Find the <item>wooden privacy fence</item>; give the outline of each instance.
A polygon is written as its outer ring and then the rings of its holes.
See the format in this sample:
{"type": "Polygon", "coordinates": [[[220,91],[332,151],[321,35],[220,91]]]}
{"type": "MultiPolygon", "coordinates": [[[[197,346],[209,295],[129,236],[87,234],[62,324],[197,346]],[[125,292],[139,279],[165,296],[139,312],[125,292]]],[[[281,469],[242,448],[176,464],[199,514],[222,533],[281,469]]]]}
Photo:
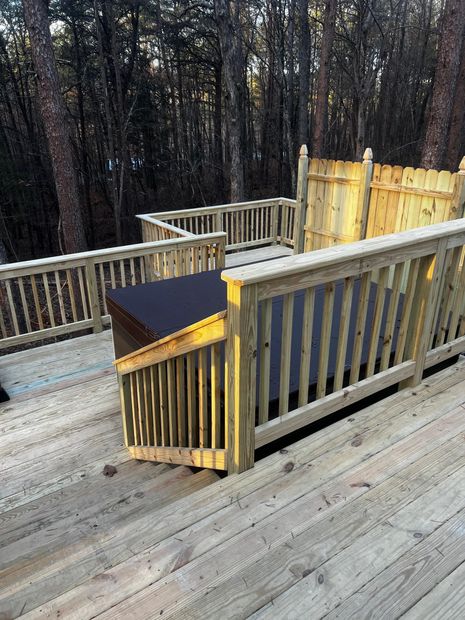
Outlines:
{"type": "Polygon", "coordinates": [[[0,349],[91,328],[98,333],[109,320],[104,293],[110,288],[125,287],[160,279],[175,277],[224,267],[225,233],[215,233],[198,236],[187,236],[165,240],[10,264],[0,266],[0,349]]]}
{"type": "Polygon", "coordinates": [[[301,212],[299,216],[304,224],[299,250],[310,251],[330,246],[402,231],[463,217],[465,205],[465,157],[461,163],[458,172],[427,170],[418,168],[373,164],[371,149],[366,149],[362,163],[330,160],[308,159],[306,147],[302,147],[299,163],[298,200],[301,212]]]}
{"type": "Polygon", "coordinates": [[[228,292],[226,347],[227,388],[228,471],[241,471],[253,466],[255,449],[391,385],[415,385],[419,383],[426,368],[465,350],[465,271],[462,267],[465,238],[465,221],[461,219],[268,262],[224,271],[222,277],[227,282],[228,292]],[[270,415],[270,382],[271,336],[276,320],[279,324],[279,405],[276,417],[270,415]],[[297,371],[298,380],[296,395],[290,393],[290,373],[297,371]],[[405,276],[409,282],[405,295],[401,293],[401,283],[405,276]],[[388,288],[389,271],[394,271],[392,288],[388,288]],[[295,311],[298,302],[304,305],[300,317],[295,311]],[[310,376],[317,376],[316,386],[311,385],[310,376]],[[333,310],[338,296],[338,311],[333,310]]]}
{"type": "Polygon", "coordinates": [[[221,205],[192,209],[154,213],[136,216],[141,220],[143,240],[148,241],[161,234],[168,234],[168,229],[171,234],[197,235],[207,233],[224,231],[226,235],[226,250],[230,251],[275,244],[285,245],[290,248],[294,246],[295,211],[296,201],[286,198],[273,198],[269,199],[221,205]],[[164,223],[165,230],[161,229],[164,223]]]}

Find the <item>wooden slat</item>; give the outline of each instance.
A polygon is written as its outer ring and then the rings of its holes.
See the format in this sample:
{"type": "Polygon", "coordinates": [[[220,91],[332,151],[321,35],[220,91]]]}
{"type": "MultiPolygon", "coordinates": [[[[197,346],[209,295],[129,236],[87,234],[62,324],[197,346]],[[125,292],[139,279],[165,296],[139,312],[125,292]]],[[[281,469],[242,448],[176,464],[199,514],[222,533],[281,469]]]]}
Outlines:
{"type": "Polygon", "coordinates": [[[167,388],[168,400],[169,440],[170,446],[176,446],[178,440],[177,419],[177,409],[176,386],[175,362],[177,360],[171,359],[166,362],[167,372],[167,388]]]}
{"type": "Polygon", "coordinates": [[[25,291],[24,287],[23,278],[19,276],[18,280],[18,284],[23,312],[24,317],[25,319],[27,332],[31,332],[32,330],[28,305],[27,303],[25,291]]]}
{"type": "Polygon", "coordinates": [[[360,373],[360,368],[367,313],[371,282],[371,272],[365,272],[361,279],[355,331],[354,343],[349,382],[352,384],[358,381],[360,373]]]}
{"type": "Polygon", "coordinates": [[[259,401],[259,412],[258,423],[261,424],[268,420],[269,410],[270,374],[271,350],[272,316],[272,299],[261,302],[261,317],[259,341],[260,359],[259,401]]]}
{"type": "MultiPolygon", "coordinates": [[[[354,277],[349,277],[344,280],[343,296],[339,322],[339,330],[335,372],[334,377],[334,391],[340,390],[343,385],[348,337],[352,304],[354,284],[354,277]]],[[[299,402],[299,406],[304,405],[299,402]]]]}
{"type": "Polygon", "coordinates": [[[169,418],[169,403],[168,392],[167,375],[166,362],[162,362],[157,365],[158,371],[158,381],[160,409],[160,423],[161,445],[165,447],[170,445],[169,418]]]}
{"type": "Polygon", "coordinates": [[[379,273],[373,319],[371,329],[370,341],[368,354],[366,374],[367,377],[373,375],[377,358],[377,354],[379,345],[379,338],[382,321],[387,284],[389,275],[389,267],[384,267],[379,273]]]}
{"type": "Polygon", "coordinates": [[[187,361],[187,416],[188,424],[187,422],[188,444],[190,448],[196,445],[197,437],[197,421],[196,392],[195,369],[195,352],[190,352],[186,355],[187,361]]]}
{"type": "Polygon", "coordinates": [[[55,327],[56,326],[54,314],[53,306],[50,293],[48,277],[48,273],[43,273],[42,276],[47,307],[48,311],[49,319],[51,327],[55,327]]]}
{"type": "MultiPolygon", "coordinates": [[[[33,296],[36,315],[40,331],[44,329],[44,324],[43,320],[42,311],[40,304],[37,286],[35,276],[31,275],[30,279],[31,281],[31,285],[33,296]]],[[[87,318],[89,317],[84,317],[87,318]]]]}
{"type": "Polygon", "coordinates": [[[315,290],[312,288],[305,290],[302,325],[300,366],[299,373],[299,390],[298,407],[305,405],[308,401],[312,344],[312,339],[314,315],[314,310],[315,290]]]}
{"type": "Polygon", "coordinates": [[[199,447],[201,448],[208,447],[209,429],[208,411],[207,392],[207,349],[204,347],[198,350],[198,404],[199,426],[199,447]]]}
{"type": "Polygon", "coordinates": [[[176,401],[177,413],[178,445],[187,445],[186,422],[187,424],[186,413],[186,402],[185,377],[184,356],[180,356],[176,358],[176,401]]]}
{"type": "Polygon", "coordinates": [[[384,332],[383,343],[380,364],[380,370],[382,371],[388,369],[392,346],[400,296],[401,285],[403,280],[405,268],[405,263],[398,263],[395,268],[394,273],[391,294],[384,332]]]}
{"type": "Polygon", "coordinates": [[[398,365],[403,361],[408,332],[409,325],[413,302],[415,297],[415,289],[420,263],[420,259],[415,259],[410,262],[407,289],[403,303],[401,320],[399,328],[398,336],[394,360],[394,365],[398,365]]]}
{"type": "Polygon", "coordinates": [[[281,340],[281,354],[279,388],[279,415],[282,415],[288,411],[289,403],[290,370],[291,360],[292,332],[294,301],[294,294],[289,294],[284,296],[283,301],[282,333],[281,340]]]}
{"type": "Polygon", "coordinates": [[[333,315],[335,292],[335,283],[329,283],[325,289],[325,296],[323,310],[319,354],[318,373],[316,395],[317,399],[324,397],[326,393],[326,387],[328,371],[328,366],[333,315]]]}
{"type": "Polygon", "coordinates": [[[221,365],[221,343],[217,343],[211,346],[211,448],[221,448],[223,444],[222,438],[222,428],[223,426],[221,416],[221,382],[222,378],[221,365]]]}
{"type": "Polygon", "coordinates": [[[136,447],[129,447],[129,450],[134,459],[178,464],[195,467],[223,470],[227,470],[227,451],[222,449],[195,449],[188,447],[164,448],[160,448],[148,446],[138,446],[136,447]]]}

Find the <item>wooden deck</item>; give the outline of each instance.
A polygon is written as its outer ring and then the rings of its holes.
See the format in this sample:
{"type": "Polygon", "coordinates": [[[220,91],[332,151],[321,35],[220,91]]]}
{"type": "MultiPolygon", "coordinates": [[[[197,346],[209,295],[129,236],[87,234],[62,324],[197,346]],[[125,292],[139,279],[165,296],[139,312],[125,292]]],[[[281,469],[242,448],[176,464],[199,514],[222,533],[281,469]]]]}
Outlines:
{"type": "Polygon", "coordinates": [[[111,365],[112,350],[108,331],[0,358],[0,377],[13,400],[0,406],[1,501],[0,505],[0,617],[133,619],[162,617],[184,618],[358,618],[365,617],[450,618],[465,617],[462,587],[465,570],[465,364],[462,360],[413,389],[399,393],[257,462],[253,470],[219,480],[214,473],[130,461],[122,445],[117,388],[111,365]],[[118,471],[111,479],[101,475],[105,464],[115,465],[118,471]]]}

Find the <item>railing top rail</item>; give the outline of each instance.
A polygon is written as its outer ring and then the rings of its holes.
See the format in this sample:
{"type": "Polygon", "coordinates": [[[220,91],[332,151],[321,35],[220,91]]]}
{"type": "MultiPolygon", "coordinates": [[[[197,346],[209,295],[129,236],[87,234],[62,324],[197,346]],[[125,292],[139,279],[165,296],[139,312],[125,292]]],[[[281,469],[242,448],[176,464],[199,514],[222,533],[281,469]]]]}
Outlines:
{"type": "Polygon", "coordinates": [[[119,258],[130,257],[131,255],[138,254],[142,255],[150,253],[151,250],[160,251],[168,251],[174,249],[180,249],[193,243],[198,244],[205,244],[219,242],[226,239],[226,233],[222,232],[218,232],[192,236],[181,238],[127,245],[84,252],[50,257],[0,265],[0,279],[4,279],[9,276],[11,276],[11,272],[26,272],[29,270],[34,270],[49,266],[57,270],[72,266],[80,266],[84,265],[87,259],[93,259],[97,262],[103,262],[113,257],[119,258]]]}
{"type": "Polygon", "coordinates": [[[334,267],[350,262],[362,261],[369,266],[370,257],[387,253],[392,257],[392,264],[405,258],[406,250],[419,246],[425,246],[429,243],[433,243],[441,239],[465,234],[465,218],[449,221],[373,238],[296,255],[262,263],[247,265],[223,271],[221,278],[227,282],[240,286],[255,284],[261,284],[275,280],[281,280],[302,274],[308,274],[326,267],[334,267]]]}
{"type": "Polygon", "coordinates": [[[167,223],[163,221],[158,219],[152,215],[148,214],[140,214],[136,216],[142,220],[150,223],[155,224],[159,227],[171,232],[178,234],[184,237],[195,237],[195,234],[180,228],[167,223]]]}
{"type": "Polygon", "coordinates": [[[175,357],[203,347],[214,342],[218,342],[226,339],[225,328],[225,318],[228,311],[224,310],[203,319],[148,345],[114,361],[113,364],[121,375],[146,367],[149,365],[175,357]]]}
{"type": "Polygon", "coordinates": [[[285,203],[294,205],[295,200],[283,197],[274,197],[267,199],[263,199],[252,201],[247,201],[235,203],[229,203],[199,208],[150,213],[146,214],[140,214],[136,216],[140,219],[155,218],[162,218],[167,217],[171,218],[176,217],[182,217],[200,215],[205,215],[211,213],[217,212],[218,210],[227,211],[245,209],[248,207],[256,207],[273,203],[285,202],[285,203]]]}

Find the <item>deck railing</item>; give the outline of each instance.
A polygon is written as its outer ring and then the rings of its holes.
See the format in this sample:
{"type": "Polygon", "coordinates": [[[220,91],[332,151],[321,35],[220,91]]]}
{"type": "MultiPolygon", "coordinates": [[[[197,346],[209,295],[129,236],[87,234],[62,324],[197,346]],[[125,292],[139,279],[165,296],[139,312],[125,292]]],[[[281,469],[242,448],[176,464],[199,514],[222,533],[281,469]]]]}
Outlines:
{"type": "Polygon", "coordinates": [[[141,220],[143,237],[144,241],[151,240],[161,234],[191,234],[196,235],[222,231],[226,232],[226,250],[230,251],[275,244],[285,245],[289,247],[294,247],[294,237],[296,201],[286,198],[274,198],[270,199],[211,206],[202,208],[163,212],[136,216],[141,220]],[[162,231],[161,223],[169,227],[169,231],[162,231]]]}
{"type": "Polygon", "coordinates": [[[92,328],[97,333],[109,320],[104,292],[111,288],[130,286],[159,279],[175,277],[224,267],[225,245],[224,232],[199,236],[184,236],[172,239],[118,247],[82,253],[9,264],[0,266],[0,349],[92,328]]]}
{"type": "Polygon", "coordinates": [[[222,388],[224,384],[224,341],[226,337],[226,313],[222,312],[124,357],[115,362],[119,381],[125,443],[134,458],[157,461],[170,461],[198,467],[206,467],[225,470],[227,466],[226,452],[227,441],[222,388]]]}
{"type": "Polygon", "coordinates": [[[229,434],[228,471],[241,471],[253,466],[255,449],[313,422],[348,405],[394,384],[415,385],[421,381],[425,369],[465,350],[465,271],[462,267],[465,241],[465,220],[461,219],[260,264],[226,270],[222,275],[228,287],[226,358],[228,370],[227,410],[229,434]],[[279,405],[276,417],[270,415],[270,372],[272,327],[276,320],[281,327],[279,386],[279,405]],[[291,400],[289,382],[291,366],[298,369],[298,393],[291,400]],[[316,371],[317,381],[314,389],[310,389],[311,365],[316,371]],[[273,301],[280,299],[283,313],[273,311],[273,301]],[[294,311],[297,301],[304,306],[299,320],[294,311]],[[320,342],[317,360],[312,359],[314,342],[320,342]],[[409,282],[404,296],[400,291],[404,277],[409,282]],[[336,295],[339,295],[338,312],[334,311],[336,295]],[[336,352],[335,359],[330,360],[331,346],[336,352]],[[315,311],[318,296],[320,312],[315,311]]]}

